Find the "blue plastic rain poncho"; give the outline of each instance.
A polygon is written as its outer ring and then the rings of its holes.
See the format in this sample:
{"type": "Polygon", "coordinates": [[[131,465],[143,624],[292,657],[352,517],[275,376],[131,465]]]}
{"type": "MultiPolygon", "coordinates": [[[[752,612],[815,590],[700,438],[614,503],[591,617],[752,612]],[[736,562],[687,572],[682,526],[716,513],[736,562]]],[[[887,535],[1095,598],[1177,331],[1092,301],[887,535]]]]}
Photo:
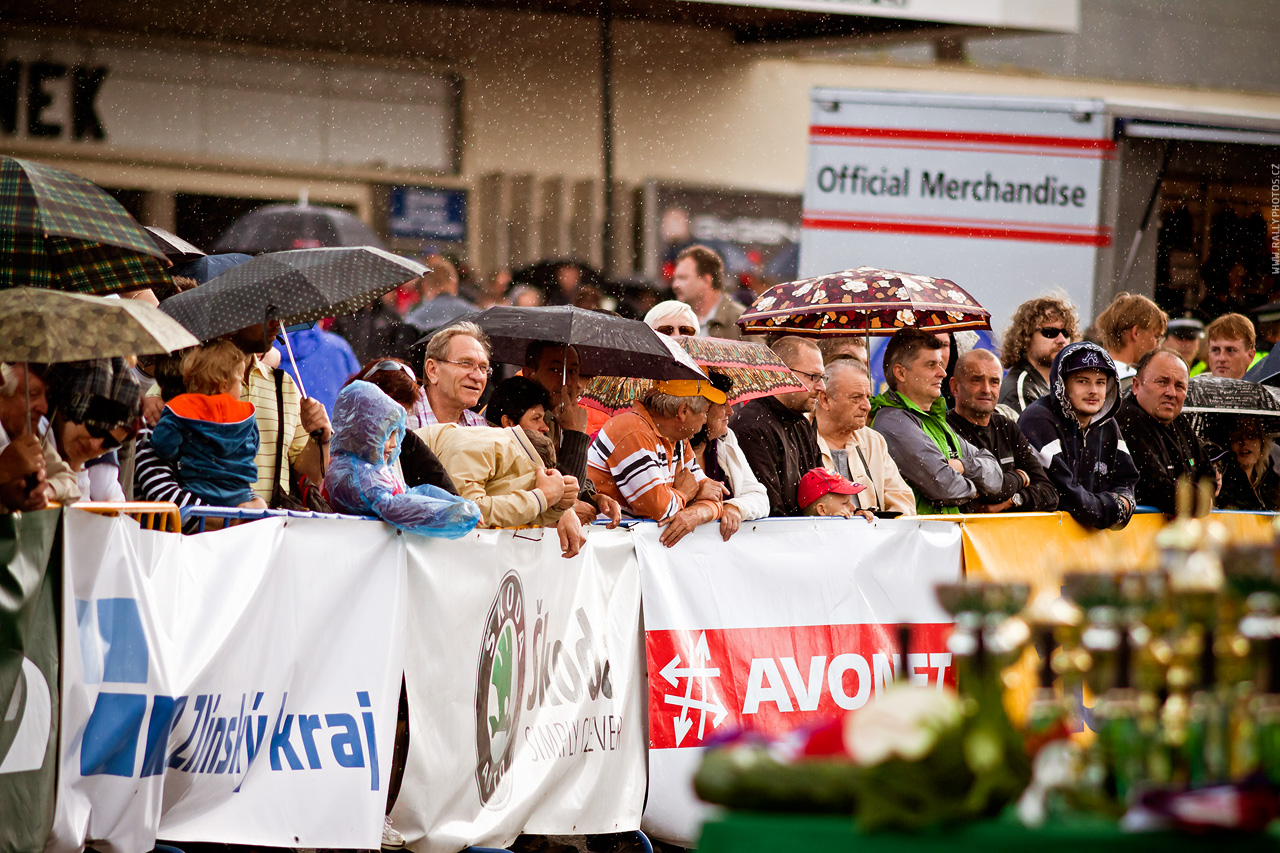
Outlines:
{"type": "Polygon", "coordinates": [[[452,539],[464,536],[481,522],[481,514],[476,504],[433,486],[423,484],[408,490],[394,466],[405,430],[406,411],[374,384],[357,380],[342,390],[334,406],[332,456],[325,483],[332,505],[340,512],[378,517],[400,529],[415,533],[452,539]],[[389,439],[393,439],[393,449],[384,460],[384,451],[389,439]]]}

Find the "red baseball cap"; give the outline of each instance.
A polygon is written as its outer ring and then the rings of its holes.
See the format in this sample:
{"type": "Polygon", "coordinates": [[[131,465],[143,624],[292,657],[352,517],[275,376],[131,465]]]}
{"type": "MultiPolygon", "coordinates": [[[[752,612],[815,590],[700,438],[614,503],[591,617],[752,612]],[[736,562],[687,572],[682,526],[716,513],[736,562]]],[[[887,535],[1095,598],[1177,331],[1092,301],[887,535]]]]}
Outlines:
{"type": "Polygon", "coordinates": [[[814,468],[802,476],[798,489],[798,502],[802,510],[820,498],[829,493],[855,495],[865,490],[865,485],[853,483],[833,472],[824,468],[814,468]]]}

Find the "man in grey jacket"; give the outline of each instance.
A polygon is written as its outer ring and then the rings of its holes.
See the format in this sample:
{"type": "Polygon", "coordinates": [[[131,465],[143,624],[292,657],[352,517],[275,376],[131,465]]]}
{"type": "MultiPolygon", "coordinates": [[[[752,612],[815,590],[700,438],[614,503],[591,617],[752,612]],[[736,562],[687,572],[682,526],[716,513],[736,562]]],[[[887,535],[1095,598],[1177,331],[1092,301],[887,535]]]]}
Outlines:
{"type": "Polygon", "coordinates": [[[1003,473],[998,461],[989,451],[977,448],[956,434],[947,421],[945,404],[941,397],[941,387],[946,371],[937,337],[913,328],[905,328],[896,333],[885,348],[884,371],[889,390],[873,399],[872,428],[884,437],[891,456],[915,494],[918,514],[959,514],[959,506],[978,497],[996,495],[1003,486],[1003,473]]]}

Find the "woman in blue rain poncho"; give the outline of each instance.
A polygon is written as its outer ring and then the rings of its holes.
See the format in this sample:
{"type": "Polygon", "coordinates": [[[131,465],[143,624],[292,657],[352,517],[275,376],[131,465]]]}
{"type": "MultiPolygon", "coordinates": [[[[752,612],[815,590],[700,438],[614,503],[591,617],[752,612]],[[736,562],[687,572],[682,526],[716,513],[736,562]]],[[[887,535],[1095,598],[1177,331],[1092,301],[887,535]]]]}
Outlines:
{"type": "Polygon", "coordinates": [[[406,414],[404,408],[370,382],[355,381],[341,391],[334,406],[331,462],[324,480],[331,504],[340,512],[378,517],[402,530],[432,536],[459,538],[472,530],[482,520],[479,508],[472,502],[430,485],[422,485],[408,489],[397,474],[394,465],[405,429],[406,414]]]}

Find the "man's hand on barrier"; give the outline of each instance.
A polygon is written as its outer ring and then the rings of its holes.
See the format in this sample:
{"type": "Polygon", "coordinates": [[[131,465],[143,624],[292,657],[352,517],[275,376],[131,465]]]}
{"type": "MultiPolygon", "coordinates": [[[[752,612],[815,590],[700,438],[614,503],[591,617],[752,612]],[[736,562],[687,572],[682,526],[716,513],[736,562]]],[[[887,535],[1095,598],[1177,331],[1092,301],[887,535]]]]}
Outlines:
{"type": "Polygon", "coordinates": [[[720,532],[723,540],[727,542],[740,528],[742,519],[741,516],[741,511],[736,505],[727,503],[723,506],[723,512],[720,522],[720,532]]]}
{"type": "Polygon", "coordinates": [[[563,510],[569,510],[575,505],[580,488],[576,477],[568,475],[562,475],[564,484],[564,492],[559,502],[555,503],[555,508],[563,510]]]}
{"type": "Polygon", "coordinates": [[[557,471],[551,468],[545,468],[539,470],[536,476],[535,488],[543,493],[549,507],[553,507],[559,504],[565,494],[565,486],[564,477],[557,471]]]}
{"type": "Polygon", "coordinates": [[[159,396],[144,396],[142,404],[142,416],[144,420],[149,426],[153,426],[157,424],[164,410],[166,404],[163,398],[159,396]]]}
{"type": "Polygon", "coordinates": [[[255,495],[252,499],[243,503],[239,504],[239,508],[250,509],[264,509],[268,508],[267,503],[260,497],[255,495]]]}
{"type": "Polygon", "coordinates": [[[562,556],[567,559],[577,556],[586,540],[586,536],[583,531],[581,523],[576,513],[568,512],[561,517],[556,526],[559,534],[562,556]]]}
{"type": "Polygon", "coordinates": [[[690,504],[667,519],[659,522],[659,526],[665,528],[660,536],[660,543],[667,547],[672,547],[699,525],[713,520],[716,516],[716,504],[700,501],[690,504]]]}
{"type": "Polygon", "coordinates": [[[615,499],[607,495],[597,493],[596,500],[599,512],[607,516],[610,521],[606,524],[607,529],[614,529],[619,525],[621,520],[622,510],[620,503],[615,499]]]}
{"type": "Polygon", "coordinates": [[[54,496],[53,486],[43,480],[29,491],[20,509],[27,512],[40,510],[46,508],[54,496]]]}

